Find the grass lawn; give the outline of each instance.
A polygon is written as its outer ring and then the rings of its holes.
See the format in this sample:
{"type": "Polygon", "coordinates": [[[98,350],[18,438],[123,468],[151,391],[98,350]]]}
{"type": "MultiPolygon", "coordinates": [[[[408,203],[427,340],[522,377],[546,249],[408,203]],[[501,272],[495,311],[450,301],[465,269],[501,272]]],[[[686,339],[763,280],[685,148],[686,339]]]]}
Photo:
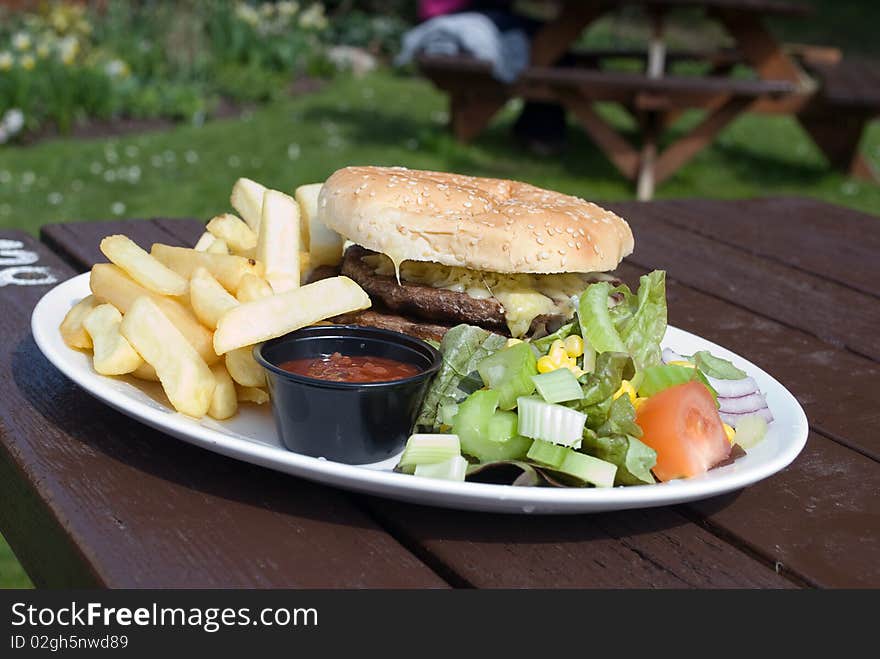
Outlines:
{"type": "MultiPolygon", "coordinates": [[[[515,109],[509,109],[485,136],[472,145],[458,145],[445,133],[445,99],[422,81],[380,73],[363,80],[341,79],[314,95],[279,102],[238,120],[218,121],[199,128],[183,126],[168,132],[97,141],[58,140],[27,148],[0,148],[0,228],[19,228],[35,234],[43,223],[123,217],[183,216],[207,218],[227,208],[230,188],[236,177],[247,176],[277,189],[292,190],[295,185],[322,180],[337,168],[351,164],[392,164],[518,179],[596,200],[632,198],[633,189],[578,130],[572,129],[568,151],[558,158],[542,158],[524,153],[509,139],[508,128],[515,109]]],[[[785,194],[806,195],[880,214],[880,186],[857,182],[831,170],[795,121],[786,117],[745,116],[726,129],[714,145],[702,153],[658,191],[658,197],[698,197],[731,198],[785,194]]],[[[0,587],[23,586],[29,584],[4,542],[0,542],[0,587]]],[[[880,166],[880,124],[872,126],[865,149],[874,166],[880,166]]],[[[609,115],[622,123],[626,120],[609,108],[609,115]]]]}

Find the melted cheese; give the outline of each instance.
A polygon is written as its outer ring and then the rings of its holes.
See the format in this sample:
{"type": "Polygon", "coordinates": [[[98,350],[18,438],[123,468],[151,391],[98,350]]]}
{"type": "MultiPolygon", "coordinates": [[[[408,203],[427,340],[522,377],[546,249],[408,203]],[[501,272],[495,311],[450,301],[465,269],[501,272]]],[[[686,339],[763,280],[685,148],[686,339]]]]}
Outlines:
{"type": "Polygon", "coordinates": [[[396,277],[412,282],[464,293],[475,299],[495,298],[503,307],[506,321],[512,336],[517,337],[525,335],[536,317],[546,314],[557,314],[570,319],[574,312],[577,297],[589,283],[597,280],[596,274],[505,274],[472,270],[426,262],[406,261],[402,263],[394,262],[386,256],[377,254],[364,257],[364,261],[374,268],[377,274],[396,277]]]}

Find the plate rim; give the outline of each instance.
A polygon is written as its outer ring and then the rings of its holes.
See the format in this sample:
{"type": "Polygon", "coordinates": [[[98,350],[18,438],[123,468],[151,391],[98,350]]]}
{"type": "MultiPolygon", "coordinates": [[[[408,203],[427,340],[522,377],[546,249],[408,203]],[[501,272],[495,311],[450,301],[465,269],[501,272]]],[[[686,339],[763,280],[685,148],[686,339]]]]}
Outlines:
{"type": "Polygon", "coordinates": [[[708,345],[722,356],[732,356],[748,365],[750,373],[773,383],[785,398],[794,417],[789,439],[769,458],[740,470],[659,484],[606,488],[532,488],[482,483],[441,481],[340,463],[307,456],[205,426],[199,420],[171,411],[160,410],[137,400],[109,385],[112,380],[82,369],[55,349],[59,341],[65,350],[72,351],[59,338],[48,335],[58,327],[50,322],[54,304],[68,304],[89,294],[87,271],[59,283],[42,296],[32,311],[31,328],[36,344],[46,359],[76,385],[94,397],[131,418],[188,443],[237,459],[321,483],[389,498],[448,508],[525,513],[582,513],[670,505],[736,491],[781,471],[798,456],[806,444],[809,428],[805,413],[794,395],[771,375],[742,356],[697,335],[670,325],[667,331],[682,338],[692,337],[708,345]]]}

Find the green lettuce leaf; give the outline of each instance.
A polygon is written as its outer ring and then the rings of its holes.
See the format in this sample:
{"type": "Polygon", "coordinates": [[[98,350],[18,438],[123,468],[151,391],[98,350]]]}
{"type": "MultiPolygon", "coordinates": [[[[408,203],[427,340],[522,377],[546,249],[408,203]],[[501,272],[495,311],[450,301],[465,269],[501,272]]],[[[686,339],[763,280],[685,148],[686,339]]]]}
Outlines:
{"type": "Polygon", "coordinates": [[[581,450],[598,458],[614,464],[618,467],[615,477],[615,486],[628,485],[651,484],[656,482],[650,470],[656,465],[656,455],[655,451],[635,437],[628,435],[606,435],[593,437],[585,436],[581,450]]]}
{"type": "Polygon", "coordinates": [[[482,380],[476,370],[477,365],[488,356],[506,346],[506,338],[474,326],[462,324],[452,328],[446,333],[440,345],[439,349],[443,357],[443,363],[425,395],[416,423],[419,428],[435,429],[439,428],[438,412],[442,406],[459,403],[474,391],[483,387],[482,380]]]}
{"type": "Polygon", "coordinates": [[[592,284],[582,294],[577,308],[582,337],[599,353],[610,352],[624,352],[631,356],[638,371],[661,362],[660,342],[666,332],[667,314],[664,271],[655,271],[641,277],[638,293],[634,295],[627,285],[613,287],[607,282],[592,284]]]}
{"type": "Polygon", "coordinates": [[[618,331],[638,370],[661,363],[661,352],[660,343],[666,331],[667,319],[665,272],[656,270],[641,277],[638,294],[626,296],[623,303],[632,311],[627,317],[621,319],[618,331]]]}
{"type": "Polygon", "coordinates": [[[716,357],[707,351],[699,351],[693,355],[694,362],[698,369],[705,375],[718,379],[737,380],[746,378],[747,374],[727,360],[716,357]]]}

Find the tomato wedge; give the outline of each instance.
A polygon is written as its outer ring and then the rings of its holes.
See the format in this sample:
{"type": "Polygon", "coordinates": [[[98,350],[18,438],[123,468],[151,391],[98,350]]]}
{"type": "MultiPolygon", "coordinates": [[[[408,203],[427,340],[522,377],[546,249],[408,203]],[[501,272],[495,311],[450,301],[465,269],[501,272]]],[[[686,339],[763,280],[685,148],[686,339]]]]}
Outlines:
{"type": "Polygon", "coordinates": [[[727,438],[713,398],[706,386],[699,382],[693,381],[666,389],[650,397],[638,409],[636,422],[644,431],[641,440],[657,452],[657,462],[653,470],[656,477],[661,481],[698,476],[729,457],[731,445],[727,438]]]}

